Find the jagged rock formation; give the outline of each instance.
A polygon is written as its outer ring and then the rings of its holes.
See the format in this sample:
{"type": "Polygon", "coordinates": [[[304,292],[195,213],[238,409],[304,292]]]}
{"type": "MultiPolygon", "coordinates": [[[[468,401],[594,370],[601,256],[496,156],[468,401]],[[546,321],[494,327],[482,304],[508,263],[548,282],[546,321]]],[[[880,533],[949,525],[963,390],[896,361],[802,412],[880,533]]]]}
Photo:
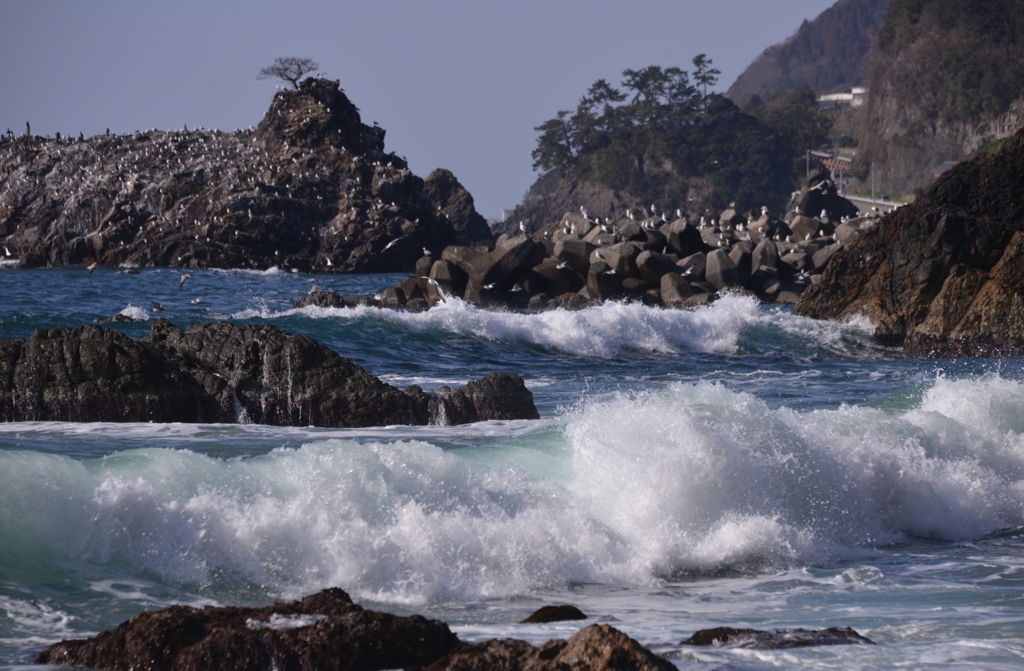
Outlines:
{"type": "Polygon", "coordinates": [[[994,154],[985,154],[951,168],[913,204],[896,210],[835,255],[820,282],[803,294],[796,308],[798,314],[825,319],[841,319],[861,313],[876,323],[876,336],[884,342],[903,346],[908,353],[920,356],[1024,355],[1024,200],[1019,189],[1024,170],[1024,132],[1022,128],[994,154]]]}
{"type": "MultiPolygon", "coordinates": [[[[335,81],[309,77],[297,89],[278,92],[258,128],[228,133],[195,130],[158,131],[80,138],[3,137],[0,141],[0,241],[22,267],[71,265],[266,268],[274,266],[306,272],[370,272],[410,270],[423,247],[439,251],[459,238],[456,230],[403,159],[384,150],[384,128],[362,124],[358,111],[335,81]]],[[[475,222],[471,199],[462,198],[458,216],[475,222]]]]}
{"type": "Polygon", "coordinates": [[[829,93],[864,84],[869,75],[869,56],[890,0],[841,0],[823,12],[813,22],[805,21],[792,37],[765,50],[733,83],[726,95],[744,109],[749,107],[754,96],[764,101],[782,91],[810,86],[817,94],[829,93]]]}
{"type": "Polygon", "coordinates": [[[444,387],[430,394],[415,385],[401,390],[386,384],[349,360],[304,335],[293,336],[270,325],[239,326],[226,322],[177,328],[164,318],[153,322],[151,332],[134,342],[121,332],[94,326],[36,331],[31,338],[0,341],[0,421],[64,421],[257,423],[290,426],[356,427],[401,424],[461,424],[490,419],[536,419],[539,414],[521,377],[496,373],[454,390],[444,387]]]}
{"type": "Polygon", "coordinates": [[[831,645],[874,644],[871,640],[859,634],[850,627],[835,627],[817,630],[798,629],[769,631],[750,629],[738,629],[725,627],[696,631],[690,638],[681,642],[682,645],[708,646],[724,646],[759,650],[800,648],[805,647],[831,645]]]}
{"type": "Polygon", "coordinates": [[[448,246],[438,260],[430,254],[417,261],[415,274],[372,298],[342,298],[328,292],[304,297],[295,307],[308,304],[333,307],[363,302],[383,307],[425,309],[454,296],[478,305],[523,309],[580,308],[610,299],[638,300],[667,307],[691,307],[707,303],[723,291],[750,292],[765,302],[793,303],[809,285],[818,281],[835,252],[874,225],[874,217],[849,219],[858,209],[836,193],[835,185],[823,174],[816,172],[793,198],[791,212],[782,220],[771,216],[767,208],[741,215],[732,206],[717,217],[703,217],[692,225],[687,216],[662,214],[638,219],[631,208],[617,223],[573,212],[535,231],[502,235],[494,247],[448,246]]]}
{"type": "Polygon", "coordinates": [[[455,229],[457,243],[463,245],[489,241],[493,238],[485,219],[476,211],[472,195],[467,191],[450,171],[445,169],[435,169],[424,182],[425,191],[455,229]]]}
{"type": "Polygon", "coordinates": [[[352,602],[344,590],[332,588],[291,603],[281,603],[262,608],[174,606],[164,610],[138,614],[116,628],[89,639],[65,641],[51,646],[36,658],[35,663],[117,670],[148,669],[155,671],[239,671],[285,669],[297,671],[398,668],[429,663],[445,655],[460,643],[445,623],[417,616],[402,617],[366,610],[352,602]]]}

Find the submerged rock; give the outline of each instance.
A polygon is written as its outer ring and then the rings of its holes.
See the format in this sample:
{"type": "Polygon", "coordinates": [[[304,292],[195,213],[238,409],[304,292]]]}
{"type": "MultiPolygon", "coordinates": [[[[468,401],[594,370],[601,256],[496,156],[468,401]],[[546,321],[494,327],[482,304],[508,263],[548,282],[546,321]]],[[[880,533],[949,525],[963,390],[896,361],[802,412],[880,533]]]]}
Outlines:
{"type": "Polygon", "coordinates": [[[818,630],[792,629],[769,631],[750,629],[737,629],[726,627],[720,627],[697,631],[688,639],[681,642],[682,645],[708,646],[723,646],[753,649],[781,649],[813,646],[859,644],[874,644],[870,640],[848,627],[837,627],[818,630]]]}
{"type": "Polygon", "coordinates": [[[85,640],[63,641],[48,648],[35,659],[36,664],[70,665],[112,670],[149,669],[156,671],[206,671],[210,669],[229,671],[262,671],[266,669],[315,670],[386,669],[428,664],[438,659],[458,645],[458,640],[445,623],[417,616],[403,617],[365,610],[354,603],[342,589],[331,588],[298,601],[259,608],[174,606],[165,610],[138,614],[114,629],[85,640]]]}
{"type": "Polygon", "coordinates": [[[818,282],[802,294],[795,310],[798,314],[823,319],[842,319],[857,315],[867,316],[876,326],[876,336],[885,343],[902,346],[907,353],[919,356],[1004,356],[1024,354],[1024,203],[1019,184],[1024,170],[1024,132],[1022,128],[994,154],[984,154],[953,167],[912,204],[896,210],[835,252],[818,282]]]}
{"type": "Polygon", "coordinates": [[[521,377],[495,373],[454,390],[444,388],[432,394],[414,386],[400,391],[307,336],[286,334],[271,325],[193,324],[183,331],[164,318],[153,322],[150,333],[135,341],[118,331],[92,326],[37,331],[28,339],[0,341],[0,421],[64,421],[256,423],[289,426],[357,427],[399,424],[458,424],[495,419],[533,419],[539,417],[531,395],[521,377]]]}

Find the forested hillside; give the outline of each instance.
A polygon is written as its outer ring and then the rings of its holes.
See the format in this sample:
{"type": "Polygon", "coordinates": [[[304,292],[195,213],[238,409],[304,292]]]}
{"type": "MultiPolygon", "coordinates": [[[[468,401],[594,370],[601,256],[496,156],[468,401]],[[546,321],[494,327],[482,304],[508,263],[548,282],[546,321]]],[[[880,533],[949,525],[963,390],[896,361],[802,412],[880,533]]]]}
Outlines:
{"type": "Polygon", "coordinates": [[[981,148],[1010,135],[1024,120],[1020,103],[1024,95],[1024,0],[893,0],[879,35],[866,114],[867,149],[858,167],[865,173],[873,161],[880,180],[894,190],[906,191],[927,183],[931,177],[929,169],[942,161],[967,159],[981,148]]]}
{"type": "Polygon", "coordinates": [[[841,0],[811,21],[805,21],[791,38],[782,43],[769,47],[740,76],[725,95],[745,109],[750,108],[752,97],[767,100],[776,93],[790,89],[801,89],[808,86],[818,94],[829,93],[865,84],[869,73],[869,55],[890,0],[841,0]]]}
{"type": "Polygon", "coordinates": [[[536,129],[539,133],[533,166],[543,174],[512,219],[528,219],[536,226],[582,205],[597,216],[609,216],[623,203],[655,204],[661,209],[697,212],[721,210],[734,200],[746,209],[766,205],[776,210],[785,203],[793,189],[808,142],[819,142],[824,128],[819,127],[813,93],[806,91],[778,99],[753,115],[744,113],[726,97],[712,93],[718,74],[711,61],[702,55],[695,58],[693,71],[655,66],[625,71],[619,89],[602,79],[591,86],[574,111],[562,111],[536,129]]]}

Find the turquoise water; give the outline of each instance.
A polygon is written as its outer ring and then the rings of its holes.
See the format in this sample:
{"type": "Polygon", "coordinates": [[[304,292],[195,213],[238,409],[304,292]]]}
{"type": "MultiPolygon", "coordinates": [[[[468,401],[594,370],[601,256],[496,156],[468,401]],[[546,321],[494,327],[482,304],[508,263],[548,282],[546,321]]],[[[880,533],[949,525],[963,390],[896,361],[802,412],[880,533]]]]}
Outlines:
{"type": "MultiPolygon", "coordinates": [[[[176,604],[261,604],[339,585],[367,607],[443,618],[466,640],[512,636],[536,642],[573,633],[581,624],[515,625],[539,605],[571,601],[596,621],[612,623],[684,668],[955,667],[1018,668],[1024,659],[1024,386],[1019,359],[936,361],[912,360],[873,341],[869,322],[819,323],[737,296],[686,312],[612,303],[582,311],[527,314],[482,311],[458,302],[417,314],[373,309],[290,309],[312,284],[347,295],[375,293],[401,276],[306,276],[279,272],[197,271],[179,288],[180,272],[161,268],[132,275],[77,269],[0,271],[0,338],[28,337],[34,329],[77,325],[120,312],[151,319],[155,300],[175,324],[221,320],[264,322],[314,337],[392,384],[453,385],[496,371],[522,373],[543,417],[540,421],[354,430],[221,425],[20,423],[0,425],[0,668],[27,664],[47,644],[108,629],[141,610],[176,604]],[[721,625],[758,628],[852,626],[879,645],[786,651],[692,650],[677,645],[697,629],[721,625]]],[[[136,337],[150,330],[142,323],[113,325],[136,337]]]]}

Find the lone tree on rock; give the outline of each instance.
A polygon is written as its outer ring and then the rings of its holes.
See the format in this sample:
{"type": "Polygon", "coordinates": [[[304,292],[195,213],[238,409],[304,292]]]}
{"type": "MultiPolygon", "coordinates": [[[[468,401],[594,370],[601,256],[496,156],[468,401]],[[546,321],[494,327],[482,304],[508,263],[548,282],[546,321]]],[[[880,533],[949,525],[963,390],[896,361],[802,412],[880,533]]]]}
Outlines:
{"type": "Polygon", "coordinates": [[[306,74],[319,70],[319,64],[313,60],[308,58],[286,57],[277,57],[273,64],[261,69],[258,76],[259,80],[276,77],[289,82],[297,89],[299,80],[306,74]]]}

